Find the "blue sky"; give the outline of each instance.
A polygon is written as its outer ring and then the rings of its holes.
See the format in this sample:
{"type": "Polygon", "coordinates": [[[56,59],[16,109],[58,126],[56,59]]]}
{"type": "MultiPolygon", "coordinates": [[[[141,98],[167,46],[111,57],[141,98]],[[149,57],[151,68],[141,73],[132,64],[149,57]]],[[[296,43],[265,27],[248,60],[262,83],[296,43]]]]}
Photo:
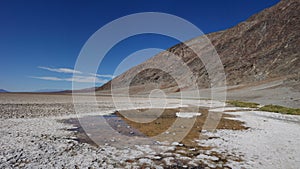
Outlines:
{"type": "MultiPolygon", "coordinates": [[[[70,89],[72,80],[84,82],[90,80],[87,78],[72,79],[72,72],[80,76],[80,72],[74,72],[73,69],[77,58],[82,47],[87,40],[93,33],[106,24],[113,20],[126,15],[141,12],[162,12],[176,15],[187,20],[195,25],[205,33],[213,32],[229,28],[248,18],[252,15],[260,11],[277,3],[279,0],[208,0],[204,1],[154,0],[149,1],[133,0],[80,1],[76,0],[50,0],[34,1],[30,0],[26,1],[22,0],[0,0],[0,55],[1,59],[0,66],[0,89],[5,89],[11,91],[33,91],[43,89],[70,89]]],[[[158,48],[165,49],[179,42],[178,41],[161,35],[146,34],[136,36],[126,39],[113,48],[107,55],[102,62],[98,71],[97,86],[110,79],[117,65],[128,55],[138,50],[145,48],[158,48]]],[[[137,59],[140,63],[144,59],[137,59]]]]}

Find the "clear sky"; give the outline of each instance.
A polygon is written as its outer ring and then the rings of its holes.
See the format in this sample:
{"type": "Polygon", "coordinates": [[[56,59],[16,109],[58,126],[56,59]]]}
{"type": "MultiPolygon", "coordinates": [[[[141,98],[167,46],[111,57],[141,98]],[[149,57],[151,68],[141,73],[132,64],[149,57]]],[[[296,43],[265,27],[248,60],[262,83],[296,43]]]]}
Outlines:
{"type": "MultiPolygon", "coordinates": [[[[78,0],[18,0],[0,0],[0,55],[1,59],[0,64],[0,89],[12,91],[33,91],[43,89],[70,89],[72,73],[78,73],[73,71],[74,66],[79,53],[82,47],[87,40],[93,33],[106,24],[113,20],[126,15],[141,12],[162,12],[176,15],[185,19],[194,24],[205,33],[213,32],[226,29],[234,26],[240,22],[245,20],[254,14],[277,3],[279,0],[196,0],[192,1],[176,0],[117,0],[90,1],[78,0]]],[[[176,40],[166,37],[158,35],[149,34],[131,37],[121,42],[109,52],[100,66],[98,74],[112,75],[116,67],[126,56],[135,51],[145,48],[160,48],[165,49],[179,43],[176,40]]],[[[111,78],[108,76],[99,76],[97,80],[97,85],[100,85],[111,78]]],[[[89,79],[75,79],[83,82],[89,79]]]]}

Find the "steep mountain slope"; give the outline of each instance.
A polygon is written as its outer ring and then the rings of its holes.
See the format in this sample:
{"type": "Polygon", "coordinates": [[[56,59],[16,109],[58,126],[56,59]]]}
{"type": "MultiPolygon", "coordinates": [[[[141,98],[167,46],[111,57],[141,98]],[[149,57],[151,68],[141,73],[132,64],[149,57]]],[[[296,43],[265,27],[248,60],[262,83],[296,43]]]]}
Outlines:
{"type": "MultiPolygon", "coordinates": [[[[241,23],[234,27],[227,30],[209,34],[207,36],[210,40],[218,53],[223,64],[226,76],[227,85],[230,86],[261,81],[267,81],[274,78],[288,78],[288,81],[299,82],[300,73],[300,51],[299,47],[300,41],[299,35],[300,25],[300,1],[296,0],[283,0],[277,4],[251,17],[246,21],[241,23]]],[[[113,79],[115,89],[130,86],[131,93],[138,93],[146,90],[150,91],[155,88],[167,89],[171,92],[176,92],[182,90],[188,90],[191,84],[196,83],[199,88],[207,88],[211,87],[211,83],[204,65],[196,55],[189,47],[182,43],[175,46],[157,55],[145,62],[133,68],[113,79]],[[170,56],[168,52],[175,54],[188,66],[193,75],[189,76],[187,70],[183,69],[181,64],[169,60],[170,56]],[[148,69],[142,70],[142,68],[151,65],[155,65],[155,67],[161,67],[175,73],[181,84],[175,81],[173,77],[165,71],[157,69],[148,69]],[[185,82],[183,86],[181,82],[185,82]]],[[[108,83],[95,90],[109,90],[111,87],[111,82],[108,83]]],[[[204,37],[199,37],[185,43],[196,45],[198,40],[204,37]]],[[[199,41],[199,47],[204,49],[203,55],[208,53],[199,41]]],[[[291,86],[298,89],[296,84],[292,84],[291,86]]]]}

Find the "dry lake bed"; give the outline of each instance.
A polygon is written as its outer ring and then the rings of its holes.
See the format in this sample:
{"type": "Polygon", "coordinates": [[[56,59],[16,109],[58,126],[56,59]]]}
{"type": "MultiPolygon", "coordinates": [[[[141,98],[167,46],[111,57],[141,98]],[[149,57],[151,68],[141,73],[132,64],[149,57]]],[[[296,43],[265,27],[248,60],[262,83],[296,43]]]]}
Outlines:
{"type": "Polygon", "coordinates": [[[122,109],[116,108],[114,100],[108,96],[98,96],[95,104],[90,101],[92,96],[80,95],[82,102],[76,104],[81,108],[79,112],[74,108],[72,95],[64,94],[0,94],[0,132],[1,136],[0,143],[0,168],[298,168],[300,164],[300,116],[263,112],[248,108],[240,108],[227,105],[223,107],[224,103],[216,101],[188,99],[184,100],[176,99],[166,99],[163,107],[159,107],[162,99],[154,98],[149,102],[149,98],[131,98],[134,109],[124,100],[118,98],[118,105],[122,105],[122,109]],[[217,119],[216,129],[212,132],[204,127],[208,118],[217,119]]]}

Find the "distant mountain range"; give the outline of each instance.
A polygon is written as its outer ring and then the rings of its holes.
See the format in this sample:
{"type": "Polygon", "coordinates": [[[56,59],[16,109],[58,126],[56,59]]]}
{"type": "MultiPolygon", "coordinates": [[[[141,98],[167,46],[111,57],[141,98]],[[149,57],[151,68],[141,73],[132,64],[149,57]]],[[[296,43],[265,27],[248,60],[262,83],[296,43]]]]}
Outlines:
{"type": "Polygon", "coordinates": [[[6,93],[9,92],[3,89],[0,89],[0,93],[6,93]]]}
{"type": "MultiPolygon", "coordinates": [[[[39,89],[41,90],[37,90],[29,92],[30,93],[44,93],[59,92],[64,91],[66,90],[58,89],[39,89]]],[[[5,89],[0,89],[0,93],[7,93],[11,91],[3,90],[5,89]]]]}
{"type": "Polygon", "coordinates": [[[33,91],[34,92],[40,93],[39,92],[43,93],[54,92],[59,92],[64,90],[60,89],[42,89],[33,91]]]}
{"type": "MultiPolygon", "coordinates": [[[[300,0],[283,0],[274,6],[254,15],[247,20],[229,29],[223,31],[212,33],[207,35],[218,53],[223,64],[226,77],[227,85],[231,86],[256,82],[263,81],[274,78],[287,78],[294,82],[300,83],[300,54],[299,52],[300,36],[299,32],[300,28],[300,0]]],[[[137,92],[141,90],[149,89],[151,91],[152,87],[147,88],[147,85],[155,83],[157,87],[174,92],[182,90],[189,90],[189,86],[196,83],[201,88],[209,88],[211,84],[209,77],[204,65],[194,52],[185,44],[181,43],[170,48],[166,51],[158,54],[145,62],[132,68],[119,76],[113,79],[114,83],[118,89],[129,86],[136,88],[137,92]],[[185,82],[185,86],[179,86],[173,78],[168,74],[158,69],[149,69],[140,71],[144,66],[153,65],[172,71],[177,71],[181,81],[185,82]],[[187,76],[188,72],[180,67],[181,65],[168,60],[169,52],[178,56],[189,68],[193,73],[194,78],[187,76]]],[[[111,88],[111,81],[95,89],[98,91],[109,91],[111,88]]],[[[202,48],[201,40],[202,36],[186,42],[189,45],[192,41],[195,46],[198,39],[199,41],[199,48],[202,48]]],[[[208,53],[204,47],[202,56],[208,53]]],[[[294,85],[294,87],[299,89],[300,85],[294,85]]]]}

